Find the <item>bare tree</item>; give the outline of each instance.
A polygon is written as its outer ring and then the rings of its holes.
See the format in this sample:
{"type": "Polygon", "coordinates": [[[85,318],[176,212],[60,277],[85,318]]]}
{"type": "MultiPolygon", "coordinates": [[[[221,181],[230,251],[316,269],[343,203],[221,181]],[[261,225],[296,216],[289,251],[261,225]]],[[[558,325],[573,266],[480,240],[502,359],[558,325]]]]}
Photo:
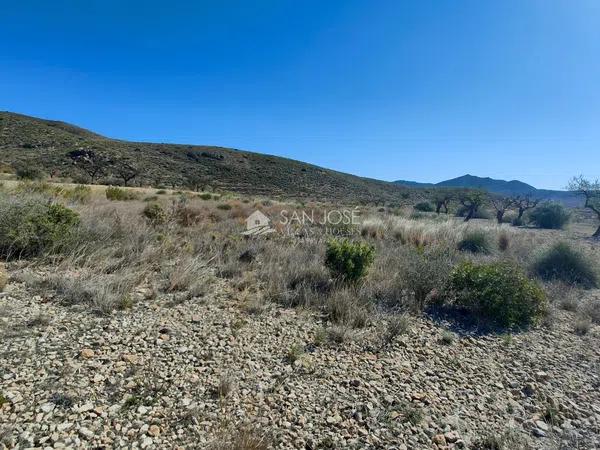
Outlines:
{"type": "Polygon", "coordinates": [[[115,168],[115,170],[120,178],[124,181],[124,186],[127,186],[129,182],[136,178],[139,173],[138,169],[127,161],[119,161],[115,168]]]}
{"type": "Polygon", "coordinates": [[[479,209],[483,204],[485,200],[486,196],[485,192],[478,190],[468,190],[460,193],[459,198],[459,202],[466,208],[466,213],[464,221],[466,222],[473,218],[479,209]]]}
{"type": "Polygon", "coordinates": [[[75,150],[68,153],[67,156],[72,159],[73,163],[87,174],[90,178],[91,185],[92,183],[93,185],[97,177],[106,173],[106,168],[113,163],[107,157],[91,150],[85,150],[75,150]]]}
{"type": "Polygon", "coordinates": [[[448,215],[449,205],[453,198],[453,194],[451,192],[444,190],[437,190],[434,194],[433,199],[432,199],[436,206],[436,212],[439,216],[442,208],[444,209],[444,213],[448,215]]]}
{"type": "Polygon", "coordinates": [[[538,204],[540,200],[532,198],[531,195],[526,195],[522,196],[518,196],[513,198],[513,202],[518,211],[517,222],[520,222],[524,214],[527,210],[535,208],[538,204]]]}
{"type": "Polygon", "coordinates": [[[509,197],[492,197],[490,200],[493,206],[496,211],[496,216],[498,224],[503,223],[503,219],[506,212],[514,203],[514,199],[509,197]]]}
{"type": "MultiPolygon", "coordinates": [[[[594,212],[597,216],[598,220],[600,220],[600,180],[597,179],[593,181],[586,179],[582,176],[575,177],[568,183],[567,189],[584,196],[585,198],[585,202],[584,207],[594,212]]],[[[600,238],[600,225],[593,235],[596,238],[600,238]]]]}

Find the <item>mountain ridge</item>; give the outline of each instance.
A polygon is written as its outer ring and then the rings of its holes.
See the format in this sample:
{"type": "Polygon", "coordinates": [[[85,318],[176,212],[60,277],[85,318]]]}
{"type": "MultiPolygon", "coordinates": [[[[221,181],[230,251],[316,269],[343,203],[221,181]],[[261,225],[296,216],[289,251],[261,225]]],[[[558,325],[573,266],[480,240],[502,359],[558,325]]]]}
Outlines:
{"type": "Polygon", "coordinates": [[[442,187],[451,188],[460,188],[481,189],[493,194],[509,196],[521,195],[525,196],[527,195],[542,200],[549,200],[562,202],[570,206],[578,206],[581,202],[577,195],[569,191],[538,189],[531,185],[519,180],[504,180],[487,177],[481,177],[468,174],[462,176],[436,183],[421,183],[413,181],[403,180],[394,181],[394,183],[414,188],[438,188],[442,187]]]}

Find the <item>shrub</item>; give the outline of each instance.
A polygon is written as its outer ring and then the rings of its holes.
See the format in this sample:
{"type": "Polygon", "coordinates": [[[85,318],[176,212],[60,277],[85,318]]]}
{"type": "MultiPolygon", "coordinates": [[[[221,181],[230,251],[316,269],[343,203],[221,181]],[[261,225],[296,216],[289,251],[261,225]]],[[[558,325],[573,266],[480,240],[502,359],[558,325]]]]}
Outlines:
{"type": "Polygon", "coordinates": [[[547,303],[545,293],[534,281],[530,280],[516,267],[510,264],[501,262],[477,265],[471,262],[463,262],[454,269],[450,276],[450,288],[455,297],[454,300],[456,305],[465,309],[477,317],[481,317],[497,325],[511,327],[538,323],[546,310],[547,303]]]}
{"type": "Polygon", "coordinates": [[[514,217],[511,222],[512,225],[515,226],[523,226],[525,223],[526,222],[522,219],[524,218],[514,217]]]}
{"type": "Polygon", "coordinates": [[[569,284],[575,284],[587,288],[597,287],[599,283],[596,264],[583,253],[575,249],[565,242],[558,242],[540,255],[535,262],[533,266],[533,271],[544,280],[559,280],[569,284]]]}
{"type": "Polygon", "coordinates": [[[540,205],[531,212],[529,217],[531,221],[536,227],[546,229],[562,229],[568,222],[570,218],[570,214],[561,204],[552,202],[547,202],[541,205],[540,205]]]}
{"type": "Polygon", "coordinates": [[[212,198],[212,194],[210,193],[202,193],[198,195],[199,198],[203,200],[211,200],[212,198]]]}
{"type": "Polygon", "coordinates": [[[167,215],[164,209],[157,203],[151,203],[146,205],[142,212],[143,216],[153,225],[159,225],[166,223],[167,215]]]}
{"type": "Polygon", "coordinates": [[[414,208],[415,210],[423,212],[433,212],[435,209],[431,203],[427,202],[420,202],[416,204],[415,203],[414,208]]]}
{"type": "Polygon", "coordinates": [[[225,203],[223,204],[221,204],[217,205],[217,208],[221,210],[231,210],[232,208],[233,207],[229,204],[225,203]]]}
{"type": "Polygon", "coordinates": [[[510,238],[508,234],[504,231],[503,231],[499,234],[498,239],[498,249],[503,252],[507,250],[510,246],[510,238]]]}
{"type": "Polygon", "coordinates": [[[113,201],[124,201],[136,199],[137,197],[136,193],[131,191],[114,186],[110,186],[106,188],[105,194],[107,199],[113,201]]]}
{"type": "Polygon", "coordinates": [[[347,240],[330,240],[327,244],[325,259],[325,264],[334,277],[350,281],[356,281],[363,277],[374,260],[374,248],[366,243],[354,242],[347,240]]]}
{"type": "Polygon", "coordinates": [[[422,311],[426,303],[436,301],[441,289],[447,284],[448,276],[452,269],[454,251],[436,246],[421,249],[409,246],[392,249],[384,249],[378,258],[363,287],[366,296],[391,308],[417,311],[422,311]]]}
{"type": "Polygon", "coordinates": [[[21,167],[16,169],[16,175],[19,180],[38,180],[43,179],[44,175],[40,169],[35,167],[21,167]]]}
{"type": "Polygon", "coordinates": [[[462,251],[466,251],[474,253],[481,253],[488,254],[492,252],[492,245],[487,235],[484,231],[480,230],[474,230],[466,233],[463,238],[458,244],[458,250],[462,251]]]}
{"type": "MultiPolygon", "coordinates": [[[[491,216],[488,211],[482,208],[478,208],[473,214],[471,218],[476,219],[489,219],[492,217],[491,216]]],[[[469,210],[470,209],[464,206],[460,206],[457,210],[455,215],[457,216],[455,217],[466,217],[468,214],[469,210]]]]}
{"type": "Polygon", "coordinates": [[[0,265],[0,291],[1,293],[8,283],[8,278],[9,280],[8,274],[3,264],[1,262],[0,265]]]}
{"type": "Polygon", "coordinates": [[[48,204],[40,200],[34,200],[12,199],[12,201],[0,202],[0,255],[8,258],[13,257],[37,255],[52,249],[56,249],[66,242],[71,233],[79,222],[79,215],[70,209],[58,204],[48,204]]]}
{"type": "Polygon", "coordinates": [[[167,194],[167,191],[164,189],[160,189],[156,191],[156,195],[162,195],[167,194]]]}
{"type": "Polygon", "coordinates": [[[91,197],[92,191],[91,187],[83,185],[78,185],[71,189],[67,189],[61,192],[61,194],[65,199],[76,202],[81,203],[85,203],[89,201],[91,197]]]}

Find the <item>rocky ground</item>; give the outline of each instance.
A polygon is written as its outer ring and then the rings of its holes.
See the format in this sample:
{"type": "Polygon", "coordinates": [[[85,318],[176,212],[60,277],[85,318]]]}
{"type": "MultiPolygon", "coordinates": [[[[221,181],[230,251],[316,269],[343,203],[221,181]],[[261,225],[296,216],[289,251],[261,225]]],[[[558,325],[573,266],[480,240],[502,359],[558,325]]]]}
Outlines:
{"type": "Polygon", "coordinates": [[[13,281],[0,296],[0,442],[6,448],[207,448],[244,429],[251,429],[276,448],[358,448],[407,449],[493,448],[489,436],[515,443],[503,448],[598,448],[600,444],[600,328],[594,326],[586,336],[574,335],[572,315],[559,311],[551,328],[541,328],[520,334],[479,336],[449,335],[442,325],[427,318],[412,318],[410,330],[384,350],[377,345],[377,330],[371,327],[341,344],[332,344],[323,339],[322,324],[313,312],[270,306],[259,314],[249,312],[236,290],[230,289],[223,282],[204,298],[178,302],[169,297],[141,300],[130,310],[103,317],[91,314],[86,308],[64,306],[28,291],[22,283],[13,281]]]}

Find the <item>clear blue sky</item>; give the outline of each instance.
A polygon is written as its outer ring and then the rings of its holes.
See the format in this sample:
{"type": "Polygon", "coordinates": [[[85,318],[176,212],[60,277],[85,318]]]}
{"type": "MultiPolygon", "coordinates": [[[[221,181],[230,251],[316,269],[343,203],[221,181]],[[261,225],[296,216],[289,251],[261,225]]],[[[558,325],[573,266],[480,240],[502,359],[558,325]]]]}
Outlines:
{"type": "Polygon", "coordinates": [[[135,140],[221,145],[285,156],[347,172],[387,180],[439,181],[467,173],[509,179],[520,179],[541,188],[562,188],[573,174],[600,177],[600,2],[596,0],[418,0],[408,1],[302,0],[190,1],[0,0],[0,109],[68,121],[112,137],[135,140]]]}

